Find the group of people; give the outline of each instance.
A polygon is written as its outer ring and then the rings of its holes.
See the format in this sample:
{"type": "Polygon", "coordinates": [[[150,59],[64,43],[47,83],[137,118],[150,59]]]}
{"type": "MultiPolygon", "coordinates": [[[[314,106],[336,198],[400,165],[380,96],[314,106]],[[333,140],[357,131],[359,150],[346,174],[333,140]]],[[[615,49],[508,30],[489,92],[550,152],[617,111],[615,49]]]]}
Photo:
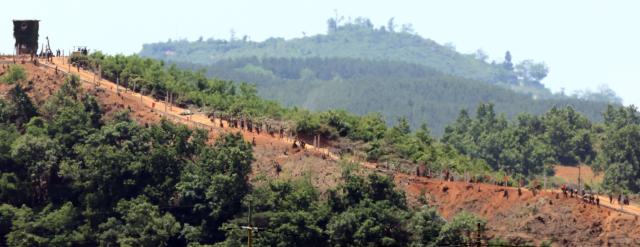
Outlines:
{"type": "Polygon", "coordinates": [[[598,196],[590,193],[587,193],[582,196],[582,200],[586,203],[592,204],[595,205],[600,206],[600,200],[598,196]]]}
{"type": "Polygon", "coordinates": [[[55,53],[51,50],[42,50],[40,54],[39,55],[40,58],[44,58],[49,59],[55,56],[56,57],[61,57],[62,55],[62,51],[59,49],[58,48],[55,52],[55,53]]]}
{"type": "Polygon", "coordinates": [[[568,188],[566,184],[561,185],[561,190],[565,198],[573,198],[575,194],[576,199],[577,198],[581,198],[585,203],[593,204],[599,206],[600,204],[600,200],[598,196],[592,193],[585,192],[584,190],[580,191],[578,189],[572,188],[568,188]]]}
{"type": "MultiPolygon", "coordinates": [[[[630,201],[629,196],[621,194],[618,194],[617,201],[618,203],[621,207],[621,209],[623,205],[629,205],[630,203],[630,201]]],[[[613,198],[615,197],[611,194],[609,194],[610,204],[612,204],[612,206],[614,202],[613,198]]]]}
{"type": "Polygon", "coordinates": [[[76,50],[81,53],[83,55],[88,55],[88,49],[85,47],[81,47],[76,50]]]}
{"type": "MultiPolygon", "coordinates": [[[[582,199],[586,203],[597,205],[600,206],[600,197],[593,193],[585,192],[584,190],[580,191],[574,188],[569,188],[564,183],[561,188],[563,194],[565,198],[569,197],[573,198],[574,196],[582,199]]],[[[630,205],[630,199],[628,195],[618,194],[617,198],[617,202],[622,209],[624,205],[630,205]]],[[[609,202],[612,206],[614,203],[614,194],[608,194],[609,198],[609,202]]]]}

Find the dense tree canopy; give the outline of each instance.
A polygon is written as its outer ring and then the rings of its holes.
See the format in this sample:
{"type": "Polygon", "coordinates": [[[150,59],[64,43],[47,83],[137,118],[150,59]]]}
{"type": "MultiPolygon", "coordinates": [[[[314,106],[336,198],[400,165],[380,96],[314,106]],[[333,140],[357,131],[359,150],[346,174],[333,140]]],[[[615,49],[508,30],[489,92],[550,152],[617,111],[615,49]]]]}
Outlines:
{"type": "Polygon", "coordinates": [[[623,107],[617,108],[610,106],[604,114],[605,122],[604,130],[602,136],[602,149],[601,153],[598,157],[596,168],[605,172],[603,184],[610,190],[617,192],[622,192],[626,190],[630,190],[636,192],[640,191],[640,182],[637,177],[640,177],[640,116],[635,106],[623,107]]]}
{"type": "Polygon", "coordinates": [[[508,121],[502,116],[497,116],[492,104],[483,104],[478,107],[475,118],[471,118],[467,112],[463,110],[456,121],[446,129],[442,141],[456,148],[460,152],[486,161],[493,169],[528,175],[533,175],[553,172],[548,165],[556,163],[574,165],[580,162],[591,162],[595,157],[594,147],[590,121],[570,107],[562,108],[553,107],[546,113],[540,117],[524,114],[519,115],[514,121],[508,121]]]}
{"type": "Polygon", "coordinates": [[[0,100],[2,112],[22,115],[3,115],[2,121],[0,151],[0,197],[3,203],[1,213],[2,245],[18,246],[101,245],[128,245],[165,246],[189,242],[211,243],[222,240],[225,235],[218,228],[241,210],[241,200],[251,191],[247,180],[252,160],[251,147],[239,134],[223,135],[212,147],[207,142],[207,133],[164,121],[146,128],[129,119],[125,111],[105,122],[97,104],[91,96],[79,96],[76,78],[72,77],[39,110],[17,84],[6,101],[0,100]],[[12,109],[24,109],[19,112],[12,109]]]}
{"type": "MultiPolygon", "coordinates": [[[[108,118],[104,117],[98,104],[92,96],[81,93],[78,78],[72,76],[40,108],[34,105],[27,94],[17,84],[7,99],[0,99],[0,200],[0,245],[17,246],[56,246],[69,245],[92,246],[180,246],[206,244],[234,245],[245,241],[244,232],[237,230],[245,221],[248,208],[247,201],[252,200],[256,224],[264,230],[255,236],[255,242],[262,246],[355,246],[370,245],[383,246],[434,245],[449,225],[427,206],[418,211],[408,207],[404,194],[396,189],[392,178],[375,174],[363,178],[345,169],[342,183],[324,198],[308,183],[303,181],[270,181],[265,186],[254,187],[247,181],[253,160],[252,147],[240,134],[222,134],[210,145],[207,132],[164,121],[146,126],[141,126],[129,118],[127,111],[119,112],[108,118]]],[[[434,142],[425,126],[414,136],[405,120],[389,130],[378,116],[356,117],[340,110],[321,113],[309,113],[309,118],[332,127],[331,134],[371,141],[389,139],[390,146],[411,141],[423,149],[431,149],[434,142]]],[[[446,243],[468,243],[470,239],[454,239],[446,243]]],[[[250,89],[239,89],[248,95],[253,94],[250,89]]],[[[412,151],[405,151],[404,156],[409,157],[412,151]]]]}

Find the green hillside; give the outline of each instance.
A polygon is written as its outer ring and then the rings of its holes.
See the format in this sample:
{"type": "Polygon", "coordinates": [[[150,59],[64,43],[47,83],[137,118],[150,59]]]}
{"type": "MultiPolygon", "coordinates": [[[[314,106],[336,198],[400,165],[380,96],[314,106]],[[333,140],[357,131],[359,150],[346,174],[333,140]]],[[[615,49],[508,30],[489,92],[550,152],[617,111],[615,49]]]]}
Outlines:
{"type": "Polygon", "coordinates": [[[448,74],[490,82],[514,82],[514,72],[508,70],[501,64],[490,64],[471,55],[460,54],[450,47],[444,46],[415,34],[409,30],[395,31],[388,27],[375,28],[368,19],[358,18],[354,21],[340,25],[333,24],[330,18],[327,34],[323,34],[287,40],[280,38],[271,38],[262,42],[254,42],[246,39],[220,40],[213,39],[190,42],[184,40],[150,44],[144,45],[140,55],[168,61],[187,62],[206,64],[231,58],[257,57],[264,58],[313,58],[317,57],[326,58],[338,57],[349,58],[359,58],[382,61],[402,61],[424,65],[448,74]]]}
{"type": "Polygon", "coordinates": [[[460,109],[472,109],[482,102],[494,102],[497,111],[511,117],[521,112],[540,114],[555,106],[571,105],[592,120],[599,121],[609,99],[598,100],[599,94],[588,95],[589,100],[552,94],[541,82],[549,72],[546,65],[527,60],[514,64],[509,53],[501,63],[489,63],[481,56],[458,53],[453,49],[415,34],[407,27],[400,31],[395,30],[392,24],[376,28],[367,19],[359,18],[354,21],[339,25],[330,18],[327,34],[291,39],[272,38],[262,42],[253,42],[246,39],[182,41],[173,41],[144,45],[139,55],[176,63],[182,68],[205,69],[209,77],[256,84],[260,96],[277,101],[288,106],[299,106],[314,110],[324,110],[340,108],[359,114],[381,112],[389,124],[399,117],[407,117],[413,129],[426,122],[433,128],[435,134],[442,134],[445,125],[453,121],[460,109]]]}
{"type": "Polygon", "coordinates": [[[433,129],[434,134],[442,135],[445,125],[452,123],[461,109],[474,109],[482,102],[494,102],[497,111],[511,117],[523,112],[542,114],[554,106],[572,106],[592,120],[600,121],[602,112],[606,109],[607,103],[592,100],[588,101],[573,97],[557,97],[541,99],[535,99],[529,94],[517,93],[504,87],[444,74],[436,70],[423,66],[409,63],[342,58],[314,58],[304,59],[270,58],[262,59],[250,58],[222,60],[208,66],[182,63],[180,66],[194,70],[206,69],[208,76],[221,78],[228,80],[256,83],[259,95],[266,98],[276,100],[288,106],[299,106],[314,110],[326,110],[342,108],[354,113],[363,114],[374,112],[381,112],[389,124],[394,122],[399,117],[406,117],[414,130],[425,122],[433,129]]]}

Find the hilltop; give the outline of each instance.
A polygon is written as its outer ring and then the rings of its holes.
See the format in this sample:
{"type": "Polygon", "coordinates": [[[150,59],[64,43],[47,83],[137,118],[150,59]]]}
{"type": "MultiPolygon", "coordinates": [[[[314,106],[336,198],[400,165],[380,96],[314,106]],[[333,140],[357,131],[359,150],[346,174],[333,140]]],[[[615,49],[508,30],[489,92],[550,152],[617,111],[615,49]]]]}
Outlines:
{"type": "Polygon", "coordinates": [[[452,48],[441,45],[432,40],[424,38],[406,29],[396,31],[393,27],[385,26],[376,29],[368,19],[358,18],[352,22],[348,22],[341,25],[330,19],[327,34],[323,34],[287,40],[280,38],[271,38],[261,42],[254,42],[246,39],[218,40],[213,39],[190,42],[183,40],[161,43],[148,44],[144,45],[140,55],[170,61],[189,61],[201,64],[207,64],[228,59],[249,57],[272,58],[357,58],[378,61],[399,61],[424,65],[449,74],[489,82],[499,82],[512,75],[499,64],[491,64],[479,59],[475,59],[473,55],[465,55],[457,52],[452,48]]]}

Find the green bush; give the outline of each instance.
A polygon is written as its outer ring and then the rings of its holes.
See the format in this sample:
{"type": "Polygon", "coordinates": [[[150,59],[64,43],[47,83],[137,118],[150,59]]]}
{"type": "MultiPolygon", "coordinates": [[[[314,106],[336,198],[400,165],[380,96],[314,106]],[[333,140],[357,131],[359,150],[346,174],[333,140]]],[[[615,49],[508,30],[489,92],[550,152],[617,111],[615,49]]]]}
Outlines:
{"type": "Polygon", "coordinates": [[[6,74],[0,77],[0,82],[11,84],[21,81],[26,80],[27,78],[27,74],[25,70],[22,66],[18,65],[11,65],[7,71],[6,74]]]}

